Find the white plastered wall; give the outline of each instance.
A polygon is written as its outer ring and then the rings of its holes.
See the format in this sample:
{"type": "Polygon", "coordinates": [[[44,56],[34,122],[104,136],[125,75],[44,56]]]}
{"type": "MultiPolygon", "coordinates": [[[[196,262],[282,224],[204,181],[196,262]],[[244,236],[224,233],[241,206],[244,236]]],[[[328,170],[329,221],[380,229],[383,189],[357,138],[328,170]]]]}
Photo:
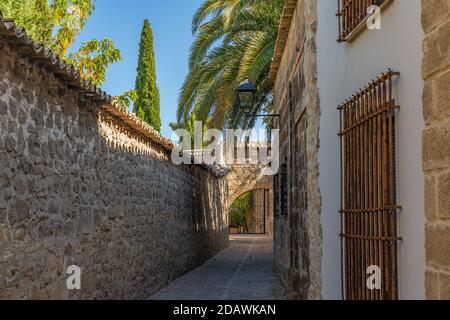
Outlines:
{"type": "Polygon", "coordinates": [[[399,224],[399,234],[404,240],[399,247],[399,281],[400,299],[425,299],[424,279],[425,267],[424,231],[425,225],[424,202],[424,179],[421,161],[421,135],[424,124],[421,99],[423,87],[421,76],[422,43],[423,33],[421,26],[421,0],[394,0],[382,13],[382,30],[365,30],[350,44],[337,42],[337,1],[325,0],[318,0],[318,34],[317,38],[318,60],[318,81],[321,113],[320,134],[320,187],[323,200],[321,218],[323,229],[322,294],[324,299],[341,299],[340,241],[339,192],[340,169],[339,162],[338,115],[337,106],[372,79],[391,68],[402,73],[394,90],[401,108],[398,117],[399,142],[398,157],[398,183],[399,203],[403,208],[399,224]]]}

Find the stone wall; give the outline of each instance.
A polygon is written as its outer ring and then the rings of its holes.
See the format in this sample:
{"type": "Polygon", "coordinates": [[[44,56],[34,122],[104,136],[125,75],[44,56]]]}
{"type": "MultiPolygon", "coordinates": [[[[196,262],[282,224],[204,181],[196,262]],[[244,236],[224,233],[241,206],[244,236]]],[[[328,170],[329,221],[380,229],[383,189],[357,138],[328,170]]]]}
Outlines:
{"type": "MultiPolygon", "coordinates": [[[[285,7],[285,15],[289,17],[293,14],[289,35],[284,40],[279,37],[278,43],[286,43],[279,65],[274,86],[274,95],[277,112],[281,115],[279,123],[280,135],[280,173],[277,178],[275,193],[277,203],[274,224],[275,258],[276,268],[286,287],[290,299],[321,299],[321,271],[322,241],[320,220],[321,200],[319,185],[319,166],[318,162],[320,114],[317,85],[316,42],[317,23],[316,0],[298,1],[288,0],[285,7]],[[296,2],[296,7],[294,13],[286,12],[292,9],[296,2]]],[[[286,28],[280,28],[280,36],[288,27],[283,20],[282,25],[286,28]]],[[[274,57],[279,57],[281,53],[276,53],[274,57]]]]}
{"type": "Polygon", "coordinates": [[[426,122],[426,128],[423,133],[423,164],[425,175],[425,197],[427,222],[426,229],[426,258],[427,262],[426,281],[426,295],[428,299],[450,299],[450,0],[422,0],[422,23],[426,36],[423,43],[423,49],[424,55],[423,59],[422,72],[425,83],[423,98],[424,117],[426,122]]]}
{"type": "Polygon", "coordinates": [[[69,88],[58,79],[23,56],[19,56],[10,46],[0,40],[0,299],[18,298],[33,299],[144,299],[178,277],[197,266],[228,245],[227,224],[224,207],[226,199],[226,181],[199,167],[177,167],[169,161],[169,150],[161,146],[154,140],[132,129],[121,120],[105,110],[100,104],[69,88]],[[66,267],[76,265],[82,268],[80,291],[67,291],[66,286],[66,267]]]}

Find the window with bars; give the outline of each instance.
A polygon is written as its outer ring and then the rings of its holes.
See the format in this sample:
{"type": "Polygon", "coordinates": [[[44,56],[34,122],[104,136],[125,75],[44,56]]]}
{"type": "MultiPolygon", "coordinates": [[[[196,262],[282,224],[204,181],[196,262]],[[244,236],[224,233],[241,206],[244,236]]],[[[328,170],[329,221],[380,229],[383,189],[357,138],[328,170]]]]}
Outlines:
{"type": "Polygon", "coordinates": [[[337,14],[339,27],[339,35],[338,40],[339,42],[350,41],[365,27],[366,22],[370,15],[367,11],[370,6],[376,5],[382,8],[393,0],[338,0],[338,10],[337,14]]]}
{"type": "Polygon", "coordinates": [[[400,209],[397,203],[396,117],[398,108],[393,97],[393,80],[400,74],[389,70],[357,92],[339,108],[340,120],[341,182],[341,226],[342,248],[342,278],[344,297],[350,300],[386,300],[398,298],[398,275],[397,258],[398,244],[397,219],[400,209]],[[367,286],[367,269],[372,266],[377,266],[381,272],[381,290],[371,290],[367,286]]]}
{"type": "Polygon", "coordinates": [[[274,215],[275,217],[279,217],[280,216],[279,197],[279,173],[275,174],[273,180],[274,196],[273,200],[274,206],[274,215]]]}
{"type": "Polygon", "coordinates": [[[307,216],[306,218],[308,204],[307,193],[307,141],[307,118],[304,112],[300,117],[298,121],[294,126],[294,136],[292,158],[293,169],[292,176],[296,178],[291,181],[292,198],[291,203],[291,212],[289,216],[290,227],[296,232],[291,232],[290,237],[291,268],[297,270],[302,269],[302,275],[308,272],[309,263],[305,260],[308,255],[306,251],[308,241],[307,230],[307,216]]]}
{"type": "Polygon", "coordinates": [[[298,178],[295,179],[293,187],[295,191],[297,199],[293,204],[293,210],[300,216],[304,216],[306,212],[308,207],[307,196],[307,178],[308,174],[307,167],[307,118],[304,112],[295,127],[294,154],[293,153],[294,163],[294,176],[298,178]]]}
{"type": "Polygon", "coordinates": [[[274,214],[276,217],[285,216],[287,215],[287,165],[283,164],[280,168],[279,173],[274,176],[274,214]]]}
{"type": "Polygon", "coordinates": [[[287,164],[283,163],[280,168],[279,186],[279,194],[280,210],[280,214],[283,216],[287,216],[288,212],[288,194],[287,185],[288,187],[287,164]]]}

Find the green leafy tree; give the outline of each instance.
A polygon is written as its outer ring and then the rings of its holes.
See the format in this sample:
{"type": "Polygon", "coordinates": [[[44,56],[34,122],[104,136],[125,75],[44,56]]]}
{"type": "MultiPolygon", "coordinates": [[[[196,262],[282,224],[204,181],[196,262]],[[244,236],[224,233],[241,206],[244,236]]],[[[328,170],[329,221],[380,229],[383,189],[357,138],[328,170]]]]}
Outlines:
{"type": "Polygon", "coordinates": [[[94,85],[100,85],[104,82],[108,65],[116,61],[121,60],[120,50],[114,47],[113,42],[109,39],[105,39],[101,41],[95,40],[91,40],[82,44],[82,45],[76,53],[73,53],[68,56],[69,61],[75,65],[80,73],[80,76],[85,79],[89,79],[94,85]]]}
{"type": "Polygon", "coordinates": [[[128,108],[129,108],[135,103],[137,99],[137,95],[135,90],[129,90],[125,92],[122,95],[114,97],[115,100],[119,103],[128,108]]]}
{"type": "Polygon", "coordinates": [[[58,30],[52,44],[53,49],[61,55],[66,55],[68,50],[75,40],[80,31],[85,27],[87,21],[95,8],[94,4],[96,0],[52,0],[53,16],[53,20],[58,30]]]}
{"type": "Polygon", "coordinates": [[[88,41],[81,46],[77,52],[68,55],[68,50],[75,40],[80,31],[85,27],[87,21],[95,8],[94,4],[95,0],[0,0],[0,9],[5,17],[13,18],[17,24],[23,26],[33,38],[47,46],[54,52],[58,54],[68,62],[76,66],[80,72],[81,77],[97,85],[101,85],[105,79],[107,67],[112,63],[121,59],[119,50],[114,47],[113,42],[109,39],[105,39],[101,41],[95,40],[88,41]]]}
{"type": "MultiPolygon", "coordinates": [[[[180,123],[173,122],[169,124],[169,125],[175,133],[178,129],[182,129],[187,130],[192,138],[191,145],[191,149],[195,149],[195,143],[193,138],[195,137],[195,127],[197,119],[196,120],[196,115],[194,112],[187,120],[180,124],[180,123]]],[[[205,137],[205,133],[208,128],[207,128],[205,123],[203,123],[203,125],[201,129],[202,131],[202,136],[205,137]]],[[[205,147],[211,143],[211,141],[205,141],[205,138],[202,142],[204,148],[205,147]]]]}
{"type": "Polygon", "coordinates": [[[145,20],[141,35],[139,57],[138,61],[136,85],[135,87],[137,98],[134,108],[134,112],[142,119],[152,126],[155,130],[160,131],[161,127],[160,110],[160,101],[159,90],[156,81],[156,69],[154,56],[153,39],[153,33],[149,21],[145,20]]]}
{"type": "Polygon", "coordinates": [[[74,42],[76,37],[86,24],[86,22],[94,10],[94,0],[54,0],[50,1],[46,0],[2,0],[0,3],[0,9],[4,16],[12,18],[20,25],[25,27],[27,31],[33,38],[49,47],[56,53],[62,56],[65,56],[69,48],[74,42]]]}
{"type": "Polygon", "coordinates": [[[194,113],[197,120],[206,122],[208,127],[220,129],[227,127],[234,127],[248,128],[254,126],[254,119],[246,118],[237,107],[235,91],[241,81],[248,78],[258,85],[257,100],[254,112],[270,111],[272,107],[272,99],[271,92],[268,82],[268,75],[276,41],[283,4],[283,0],[205,0],[193,17],[192,28],[195,39],[192,45],[189,63],[189,71],[181,90],[178,103],[177,120],[180,126],[189,121],[194,113]]]}
{"type": "Polygon", "coordinates": [[[253,192],[247,192],[234,201],[230,207],[229,214],[229,221],[230,227],[241,227],[245,226],[245,221],[249,221],[252,214],[253,202],[253,192]]]}

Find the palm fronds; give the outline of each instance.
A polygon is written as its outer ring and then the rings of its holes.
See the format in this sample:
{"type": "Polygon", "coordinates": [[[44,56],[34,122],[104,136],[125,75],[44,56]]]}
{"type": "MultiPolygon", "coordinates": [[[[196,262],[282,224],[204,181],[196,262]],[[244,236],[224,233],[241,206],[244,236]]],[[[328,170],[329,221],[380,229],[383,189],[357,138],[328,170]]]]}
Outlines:
{"type": "Polygon", "coordinates": [[[192,45],[189,60],[189,72],[180,91],[177,115],[177,123],[181,126],[195,116],[196,120],[205,122],[209,128],[225,129],[225,127],[248,128],[254,125],[254,121],[244,117],[236,107],[235,91],[238,85],[245,77],[258,84],[257,99],[258,103],[255,107],[255,111],[260,111],[271,107],[271,95],[267,80],[278,31],[278,26],[284,0],[206,0],[193,16],[192,30],[196,38],[192,45]]]}

